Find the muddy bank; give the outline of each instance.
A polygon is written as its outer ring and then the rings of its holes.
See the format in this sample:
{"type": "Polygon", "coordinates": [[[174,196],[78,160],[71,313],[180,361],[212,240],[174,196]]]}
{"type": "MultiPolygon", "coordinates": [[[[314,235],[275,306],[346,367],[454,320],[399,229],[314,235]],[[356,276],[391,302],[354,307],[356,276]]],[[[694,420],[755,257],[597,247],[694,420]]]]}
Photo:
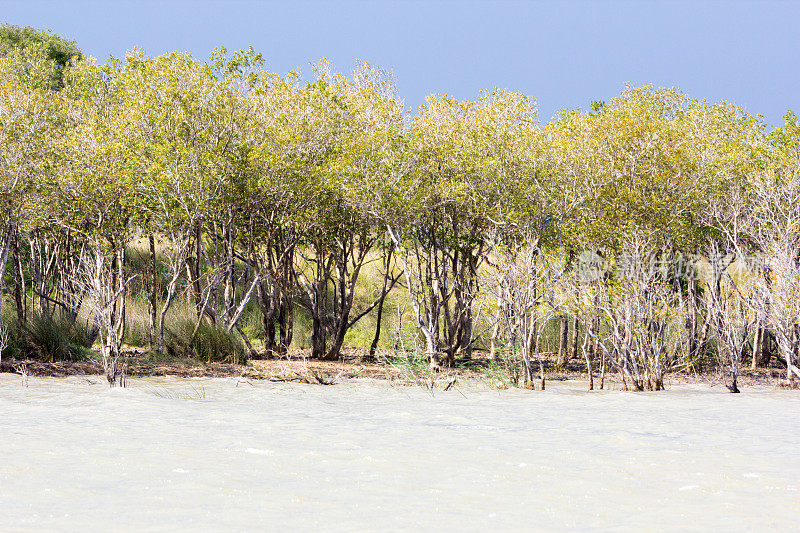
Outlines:
{"type": "MultiPolygon", "coordinates": [[[[192,378],[208,378],[237,377],[245,379],[304,382],[325,384],[344,379],[363,377],[382,379],[391,379],[398,374],[391,366],[387,365],[341,362],[310,361],[299,359],[275,359],[253,360],[244,365],[216,363],[205,363],[188,360],[160,361],[151,361],[128,357],[121,360],[120,366],[128,377],[153,377],[166,376],[192,378]]],[[[21,374],[26,373],[31,376],[48,377],[62,377],[79,375],[103,375],[103,366],[99,361],[51,362],[9,359],[4,358],[0,365],[0,372],[21,374]]]]}
{"type": "MultiPolygon", "coordinates": [[[[120,363],[128,377],[152,377],[167,376],[189,378],[234,378],[329,385],[349,379],[366,378],[400,382],[415,385],[444,387],[455,380],[468,381],[482,381],[494,388],[507,388],[512,386],[513,378],[503,379],[488,371],[484,361],[473,361],[470,368],[447,369],[434,374],[427,370],[389,363],[365,362],[356,356],[337,361],[321,361],[304,358],[299,354],[281,358],[252,359],[245,365],[200,362],[191,359],[173,358],[152,358],[140,353],[122,357],[120,363]]],[[[12,373],[43,377],[59,377],[104,374],[102,364],[96,360],[52,362],[4,358],[0,364],[0,373],[12,373]]],[[[743,371],[739,378],[739,386],[772,386],[786,388],[785,370],[773,368],[743,371]]],[[[682,372],[668,375],[667,386],[678,384],[703,384],[724,388],[725,381],[719,372],[682,372]]],[[[576,369],[546,372],[546,381],[588,381],[587,374],[576,369]]],[[[605,376],[605,388],[618,389],[622,385],[614,373],[605,376]]],[[[599,375],[595,375],[595,387],[600,388],[599,375]]]]}

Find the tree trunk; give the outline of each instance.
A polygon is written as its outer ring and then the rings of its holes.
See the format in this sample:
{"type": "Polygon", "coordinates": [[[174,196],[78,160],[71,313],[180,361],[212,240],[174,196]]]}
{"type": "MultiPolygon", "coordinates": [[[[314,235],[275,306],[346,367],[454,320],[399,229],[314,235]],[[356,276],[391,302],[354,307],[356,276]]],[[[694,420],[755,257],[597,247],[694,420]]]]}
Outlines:
{"type": "MultiPolygon", "coordinates": [[[[600,387],[599,385],[600,390],[604,390],[604,385],[606,370],[606,363],[605,354],[600,354],[600,366],[601,364],[600,373],[600,387]]],[[[592,344],[596,346],[596,341],[592,344]]],[[[596,349],[594,353],[599,353],[596,349]]]]}
{"type": "Polygon", "coordinates": [[[264,344],[265,352],[276,352],[277,345],[276,338],[276,319],[278,303],[275,298],[271,297],[265,287],[263,282],[258,284],[257,300],[262,316],[262,327],[264,334],[264,344]]]}
{"type": "MultiPolygon", "coordinates": [[[[533,374],[530,361],[535,357],[539,361],[539,320],[537,307],[534,305],[530,312],[529,326],[527,334],[527,339],[525,343],[527,353],[524,354],[526,366],[526,384],[533,388],[533,374]]],[[[532,291],[534,301],[537,297],[537,287],[533,286],[532,291]]]]}
{"type": "Polygon", "coordinates": [[[541,335],[537,333],[535,347],[535,352],[539,368],[540,374],[540,385],[541,390],[545,390],[545,385],[544,366],[543,361],[541,355],[540,347],[540,343],[541,335]]]}
{"type": "Polygon", "coordinates": [[[698,324],[697,304],[696,277],[694,272],[690,272],[687,281],[689,315],[687,318],[688,340],[688,349],[689,359],[693,361],[698,355],[697,322],[698,324]]]}
{"type": "Polygon", "coordinates": [[[319,316],[314,316],[312,319],[312,329],[310,338],[311,344],[311,358],[323,359],[326,354],[326,337],[323,323],[319,316]]]}
{"type": "Polygon", "coordinates": [[[572,359],[577,359],[579,350],[579,318],[576,309],[576,313],[573,319],[573,350],[571,356],[572,359]]]}
{"type": "Polygon", "coordinates": [[[700,332],[697,344],[696,345],[696,357],[700,357],[705,351],[708,340],[709,333],[711,320],[707,317],[700,332]]]}
{"type": "Polygon", "coordinates": [[[224,312],[220,312],[224,321],[226,316],[230,313],[235,303],[236,289],[234,277],[235,273],[235,234],[230,221],[225,225],[224,234],[224,246],[226,254],[223,299],[224,312]]]}
{"type": "Polygon", "coordinates": [[[278,347],[281,354],[286,353],[290,346],[293,338],[293,331],[294,301],[292,298],[286,298],[281,304],[279,314],[279,323],[280,343],[278,347]]]}
{"type": "MultiPolygon", "coordinates": [[[[497,308],[490,338],[490,350],[489,359],[493,361],[497,359],[497,338],[498,340],[501,325],[503,302],[502,298],[498,296],[497,301],[497,308]]],[[[525,346],[527,349],[527,344],[525,346]]]]}
{"type": "Polygon", "coordinates": [[[194,257],[187,257],[187,264],[191,286],[197,314],[201,317],[204,312],[202,293],[202,288],[200,282],[202,247],[202,241],[201,226],[199,222],[195,225],[194,235],[195,251],[194,257]]]}
{"type": "Polygon", "coordinates": [[[762,355],[762,343],[763,329],[759,324],[756,329],[753,341],[752,355],[751,364],[751,369],[754,370],[758,368],[758,365],[762,355]]]}
{"type": "Polygon", "coordinates": [[[25,323],[26,317],[26,303],[27,299],[26,294],[25,279],[19,243],[19,235],[15,230],[13,244],[14,270],[15,289],[14,294],[18,324],[20,326],[25,323]]]}
{"type": "Polygon", "coordinates": [[[434,331],[429,330],[426,326],[422,330],[426,340],[426,354],[429,359],[431,369],[438,370],[441,368],[441,364],[439,360],[439,353],[440,349],[437,336],[434,331]]]}
{"type": "Polygon", "coordinates": [[[165,317],[171,305],[176,292],[177,283],[180,273],[179,266],[175,265],[175,271],[171,280],[167,288],[167,295],[160,313],[159,322],[158,347],[157,349],[159,353],[164,353],[165,349],[165,317]]]}
{"type": "Polygon", "coordinates": [[[763,368],[768,367],[774,355],[776,355],[776,344],[773,333],[765,327],[762,330],[760,342],[760,347],[761,353],[758,361],[758,365],[763,368]]]}
{"type": "Polygon", "coordinates": [[[157,267],[155,241],[154,235],[150,234],[148,239],[150,255],[149,274],[150,287],[149,294],[150,339],[151,347],[157,344],[158,313],[157,310],[157,294],[158,290],[157,277],[157,267]]]}
{"type": "MultiPolygon", "coordinates": [[[[0,313],[2,312],[2,305],[4,297],[5,281],[5,274],[8,255],[11,245],[13,233],[13,227],[9,222],[4,229],[2,243],[0,243],[0,313]]],[[[0,314],[0,325],[2,325],[2,315],[0,314]]]]}
{"type": "Polygon", "coordinates": [[[558,317],[559,321],[559,339],[557,363],[558,368],[561,369],[565,368],[569,359],[569,349],[568,345],[569,341],[569,321],[567,315],[561,315],[558,317]]]}
{"type": "Polygon", "coordinates": [[[583,351],[587,367],[587,370],[589,378],[589,390],[593,390],[594,388],[593,372],[592,363],[592,345],[593,337],[590,333],[589,329],[587,328],[584,339],[583,346],[583,351]]]}
{"type": "Polygon", "coordinates": [[[345,323],[340,323],[331,340],[331,344],[326,353],[324,359],[332,361],[338,360],[340,358],[340,354],[347,330],[346,322],[348,319],[347,315],[343,319],[345,323]]]}
{"type": "Polygon", "coordinates": [[[461,321],[461,349],[462,355],[465,360],[471,359],[473,347],[472,341],[473,339],[473,319],[471,306],[468,302],[465,309],[463,309],[460,321],[461,321]]]}
{"type": "MultiPolygon", "coordinates": [[[[387,261],[383,285],[382,293],[378,303],[376,315],[376,324],[375,333],[369,351],[369,358],[374,360],[380,337],[382,325],[382,318],[385,299],[387,295],[387,286],[390,275],[389,268],[389,264],[387,261]]],[[[388,253],[391,258],[391,248],[388,253]]]]}
{"type": "MultiPolygon", "coordinates": [[[[246,334],[237,322],[234,327],[240,335],[247,349],[250,356],[255,356],[256,352],[246,334]]],[[[241,364],[241,361],[232,361],[236,364],[241,364]]]]}
{"type": "Polygon", "coordinates": [[[117,308],[116,338],[117,342],[116,349],[119,350],[126,332],[127,316],[127,286],[124,279],[125,253],[125,247],[123,244],[116,252],[117,270],[115,274],[116,280],[116,285],[114,288],[114,294],[119,294],[114,304],[117,308]]]}

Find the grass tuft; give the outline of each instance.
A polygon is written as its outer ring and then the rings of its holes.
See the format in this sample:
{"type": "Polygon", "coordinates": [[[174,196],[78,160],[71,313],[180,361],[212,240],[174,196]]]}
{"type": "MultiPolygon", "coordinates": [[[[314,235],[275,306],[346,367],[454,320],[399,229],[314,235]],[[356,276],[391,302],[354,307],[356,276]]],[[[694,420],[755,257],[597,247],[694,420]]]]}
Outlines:
{"type": "Polygon", "coordinates": [[[229,332],[223,327],[208,322],[204,320],[200,324],[193,339],[192,334],[196,324],[195,318],[183,316],[171,320],[168,326],[167,349],[174,354],[181,354],[205,362],[219,362],[237,364],[246,364],[248,357],[248,350],[235,330],[229,332]]]}
{"type": "Polygon", "coordinates": [[[90,356],[92,339],[87,322],[80,318],[73,320],[60,311],[56,311],[52,314],[38,313],[29,315],[27,321],[22,327],[18,326],[16,320],[4,320],[9,332],[9,344],[3,354],[13,358],[30,358],[50,362],[83,360],[90,356]]]}

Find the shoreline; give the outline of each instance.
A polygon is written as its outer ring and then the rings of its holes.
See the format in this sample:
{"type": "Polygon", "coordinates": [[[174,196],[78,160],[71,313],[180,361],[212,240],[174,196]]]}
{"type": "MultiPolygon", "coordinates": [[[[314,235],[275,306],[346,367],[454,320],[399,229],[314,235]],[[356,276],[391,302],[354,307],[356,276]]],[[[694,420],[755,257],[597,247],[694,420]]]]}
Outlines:
{"type": "MultiPolygon", "coordinates": [[[[499,380],[480,370],[461,367],[442,370],[433,374],[426,372],[415,374],[402,367],[389,363],[363,361],[359,358],[347,358],[336,361],[311,360],[295,354],[289,357],[252,359],[245,365],[222,363],[206,363],[188,359],[150,360],[137,355],[122,357],[120,361],[127,378],[165,377],[192,378],[237,378],[249,380],[304,383],[318,385],[334,385],[343,381],[361,378],[375,379],[412,386],[423,386],[431,388],[448,388],[458,381],[483,383],[492,388],[516,388],[513,384],[499,380]]],[[[0,373],[11,373],[36,377],[49,377],[92,376],[104,374],[102,362],[94,360],[52,362],[3,358],[0,364],[0,373]]],[[[777,368],[742,370],[738,382],[741,388],[755,386],[780,388],[798,388],[798,385],[789,386],[785,379],[785,370],[777,368]]],[[[702,384],[724,387],[725,383],[719,372],[684,372],[669,373],[665,378],[666,386],[684,384],[702,384]]],[[[588,384],[588,376],[585,371],[575,370],[551,371],[545,374],[545,381],[584,381],[588,384]]],[[[622,384],[616,373],[606,374],[605,384],[616,390],[622,384]]],[[[599,373],[594,373],[595,389],[599,388],[599,373]]]]}

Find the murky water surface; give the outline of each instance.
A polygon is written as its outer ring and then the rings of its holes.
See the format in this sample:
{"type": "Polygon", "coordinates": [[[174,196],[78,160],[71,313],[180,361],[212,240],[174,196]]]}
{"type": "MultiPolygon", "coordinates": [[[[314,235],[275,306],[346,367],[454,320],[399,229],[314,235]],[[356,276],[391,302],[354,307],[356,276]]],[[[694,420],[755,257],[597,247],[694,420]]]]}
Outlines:
{"type": "Polygon", "coordinates": [[[368,382],[346,383],[331,387],[259,383],[237,385],[236,380],[131,379],[128,389],[110,389],[97,378],[31,378],[28,389],[21,386],[19,376],[0,375],[0,530],[164,530],[420,530],[646,529],[796,530],[800,516],[800,393],[764,389],[729,395],[721,387],[683,386],[662,393],[584,392],[582,383],[559,383],[546,392],[454,390],[432,394],[423,389],[368,382]]]}

